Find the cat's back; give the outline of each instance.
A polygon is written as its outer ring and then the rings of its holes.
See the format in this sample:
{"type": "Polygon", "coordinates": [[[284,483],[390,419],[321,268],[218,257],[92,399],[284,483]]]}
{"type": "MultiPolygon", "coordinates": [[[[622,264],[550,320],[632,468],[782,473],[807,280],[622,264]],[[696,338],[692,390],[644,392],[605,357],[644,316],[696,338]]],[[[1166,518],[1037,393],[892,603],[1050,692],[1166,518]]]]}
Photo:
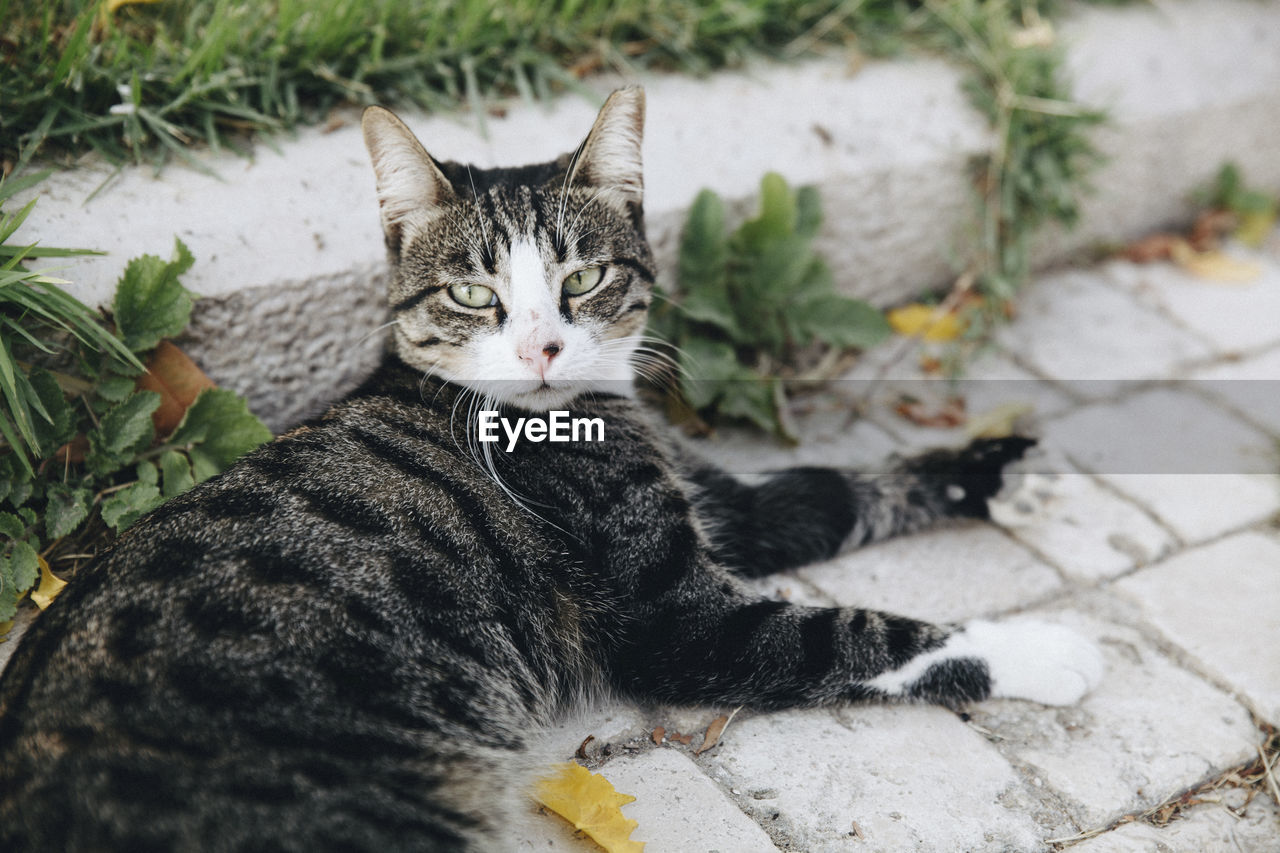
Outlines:
{"type": "MultiPolygon", "coordinates": [[[[66,803],[64,818],[31,829],[43,844],[169,849],[192,840],[192,813],[201,814],[207,837],[230,841],[242,834],[213,826],[223,820],[249,828],[256,808],[265,820],[313,822],[297,839],[339,832],[316,817],[316,804],[331,797],[330,812],[356,807],[390,828],[431,822],[430,785],[406,795],[405,779],[431,777],[431,765],[446,760],[439,745],[456,738],[460,749],[518,750],[521,716],[555,700],[537,661],[554,653],[538,646],[555,633],[555,592],[542,581],[543,568],[568,562],[561,546],[533,516],[503,510],[509,500],[452,433],[452,413],[375,393],[358,397],[251,454],[220,476],[173,500],[126,532],[109,553],[85,570],[28,632],[0,683],[0,834],[24,848],[22,812],[34,801],[66,803]],[[145,837],[112,836],[112,826],[122,833],[148,827],[145,837]],[[58,837],[88,829],[98,835],[58,837]]],[[[374,842],[365,826],[358,831],[362,845],[374,842]]]]}

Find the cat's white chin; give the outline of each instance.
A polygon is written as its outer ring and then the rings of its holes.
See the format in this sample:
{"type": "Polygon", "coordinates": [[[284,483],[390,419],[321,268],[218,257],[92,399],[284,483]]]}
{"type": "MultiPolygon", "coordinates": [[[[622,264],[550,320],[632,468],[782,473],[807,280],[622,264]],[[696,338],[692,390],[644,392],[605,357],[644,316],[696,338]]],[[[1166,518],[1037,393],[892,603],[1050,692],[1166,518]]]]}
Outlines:
{"type": "Polygon", "coordinates": [[[468,382],[461,383],[482,395],[485,400],[494,405],[507,405],[534,414],[544,414],[551,411],[571,409],[575,400],[587,393],[603,393],[630,396],[634,389],[632,381],[607,380],[601,381],[573,380],[558,380],[550,382],[531,381],[525,382],[512,381],[468,382]]]}

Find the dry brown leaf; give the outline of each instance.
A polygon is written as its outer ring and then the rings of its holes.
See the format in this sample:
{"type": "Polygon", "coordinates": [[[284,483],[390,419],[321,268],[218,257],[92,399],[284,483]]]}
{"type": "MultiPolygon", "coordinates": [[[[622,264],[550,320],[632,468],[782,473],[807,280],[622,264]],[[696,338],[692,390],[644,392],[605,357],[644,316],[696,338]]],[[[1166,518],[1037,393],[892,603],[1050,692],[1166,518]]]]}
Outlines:
{"type": "Polygon", "coordinates": [[[685,734],[678,732],[674,732],[667,735],[670,742],[677,742],[685,746],[691,745],[693,734],[685,734]]]}
{"type": "Polygon", "coordinates": [[[941,406],[933,408],[914,398],[902,397],[893,409],[900,416],[919,426],[933,428],[952,428],[965,424],[967,420],[964,398],[950,397],[941,406]]]}
{"type": "Polygon", "coordinates": [[[654,728],[651,734],[651,739],[655,745],[662,745],[666,735],[665,727],[659,726],[654,728]]]}
{"type": "Polygon", "coordinates": [[[1182,236],[1171,233],[1156,233],[1132,242],[1120,252],[1120,257],[1135,263],[1144,264],[1173,257],[1174,246],[1178,244],[1185,244],[1185,240],[1182,236]]]}
{"type": "Polygon", "coordinates": [[[201,391],[215,387],[215,383],[180,349],[167,340],[160,343],[147,361],[147,371],[137,381],[138,389],[158,392],[161,396],[161,403],[152,416],[157,435],[164,436],[170,435],[180,423],[186,411],[201,391]]]}
{"type": "Polygon", "coordinates": [[[634,801],[635,797],[619,793],[607,779],[572,762],[555,765],[552,775],[540,779],[535,783],[534,796],[537,801],[561,816],[594,840],[609,853],[643,853],[644,843],[630,840],[630,835],[638,825],[637,821],[624,817],[619,807],[634,801]]]}
{"type": "Polygon", "coordinates": [[[723,731],[729,720],[729,716],[722,714],[714,719],[708,726],[705,732],[703,743],[695,750],[694,754],[699,755],[713,748],[718,742],[723,731]]]}
{"type": "Polygon", "coordinates": [[[1232,231],[1238,226],[1239,218],[1233,211],[1222,209],[1211,209],[1202,212],[1197,216],[1188,238],[1191,245],[1198,251],[1205,251],[1215,248],[1219,245],[1221,238],[1232,231]]]}

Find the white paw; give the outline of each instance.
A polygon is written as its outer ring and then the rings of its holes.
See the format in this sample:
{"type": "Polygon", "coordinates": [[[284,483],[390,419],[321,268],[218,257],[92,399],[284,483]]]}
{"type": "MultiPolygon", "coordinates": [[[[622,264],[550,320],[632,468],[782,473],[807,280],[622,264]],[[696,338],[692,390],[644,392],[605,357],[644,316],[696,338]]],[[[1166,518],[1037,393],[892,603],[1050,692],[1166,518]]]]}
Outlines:
{"type": "Polygon", "coordinates": [[[986,660],[991,680],[991,696],[1024,699],[1048,705],[1067,705],[1076,703],[1101,682],[1105,667],[1101,653],[1094,643],[1072,630],[1056,624],[1031,621],[1004,623],[977,621],[966,624],[953,638],[971,655],[986,660]]]}

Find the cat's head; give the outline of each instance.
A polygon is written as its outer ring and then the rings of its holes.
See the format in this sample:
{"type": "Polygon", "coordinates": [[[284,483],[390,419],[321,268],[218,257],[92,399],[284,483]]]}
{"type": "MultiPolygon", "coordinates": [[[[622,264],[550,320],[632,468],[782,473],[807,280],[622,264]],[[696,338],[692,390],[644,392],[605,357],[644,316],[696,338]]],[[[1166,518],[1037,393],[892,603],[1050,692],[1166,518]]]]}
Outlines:
{"type": "Polygon", "coordinates": [[[407,364],[489,395],[492,399],[536,412],[561,407],[584,391],[630,387],[632,363],[645,323],[653,279],[652,257],[643,232],[641,144],[644,114],[644,91],[633,86],[612,93],[584,141],[575,151],[547,164],[487,171],[433,159],[397,116],[377,106],[365,111],[362,127],[376,175],[381,217],[392,268],[390,291],[395,351],[407,364]]]}

